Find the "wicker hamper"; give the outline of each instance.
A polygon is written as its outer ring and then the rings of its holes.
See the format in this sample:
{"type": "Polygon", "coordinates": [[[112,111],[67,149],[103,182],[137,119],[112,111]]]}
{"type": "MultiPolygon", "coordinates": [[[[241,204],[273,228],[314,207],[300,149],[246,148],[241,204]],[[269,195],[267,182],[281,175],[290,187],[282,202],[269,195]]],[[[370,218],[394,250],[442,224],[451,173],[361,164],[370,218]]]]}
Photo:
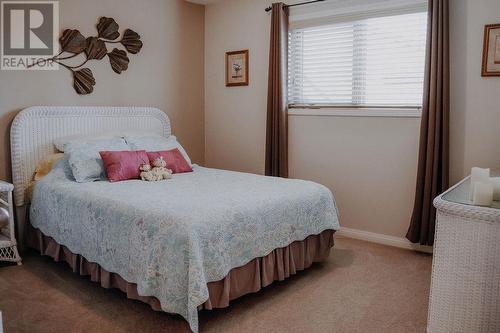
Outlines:
{"type": "Polygon", "coordinates": [[[469,198],[470,186],[470,177],[462,181],[435,199],[434,204],[437,209],[437,220],[432,272],[432,279],[427,329],[429,333],[454,332],[500,332],[500,203],[495,202],[492,208],[472,206],[469,198]]]}

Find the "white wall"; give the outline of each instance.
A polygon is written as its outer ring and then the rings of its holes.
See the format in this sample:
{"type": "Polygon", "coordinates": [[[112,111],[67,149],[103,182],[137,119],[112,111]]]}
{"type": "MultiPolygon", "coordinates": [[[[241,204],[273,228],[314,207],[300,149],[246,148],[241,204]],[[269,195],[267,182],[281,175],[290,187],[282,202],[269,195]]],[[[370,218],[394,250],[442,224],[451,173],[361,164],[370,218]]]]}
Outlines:
{"type": "Polygon", "coordinates": [[[289,120],[290,130],[289,153],[290,171],[291,177],[314,180],[329,187],[334,194],[341,214],[341,226],[401,237],[406,233],[413,204],[418,142],[419,118],[341,117],[331,117],[291,116],[289,120]]]}
{"type": "Polygon", "coordinates": [[[472,166],[495,167],[500,170],[500,104],[499,100],[500,86],[500,77],[494,77],[484,78],[480,76],[481,70],[484,24],[500,23],[500,0],[450,0],[451,4],[450,22],[451,28],[451,149],[451,178],[454,183],[467,174],[472,166]]]}
{"type": "Polygon", "coordinates": [[[269,43],[269,15],[264,10],[273,0],[256,0],[252,1],[240,0],[224,0],[206,6],[205,13],[205,62],[205,141],[206,145],[205,160],[208,166],[249,172],[264,173],[265,133],[268,55],[269,43]],[[242,49],[250,49],[249,57],[250,61],[249,86],[225,88],[224,70],[225,52],[242,49]]]}

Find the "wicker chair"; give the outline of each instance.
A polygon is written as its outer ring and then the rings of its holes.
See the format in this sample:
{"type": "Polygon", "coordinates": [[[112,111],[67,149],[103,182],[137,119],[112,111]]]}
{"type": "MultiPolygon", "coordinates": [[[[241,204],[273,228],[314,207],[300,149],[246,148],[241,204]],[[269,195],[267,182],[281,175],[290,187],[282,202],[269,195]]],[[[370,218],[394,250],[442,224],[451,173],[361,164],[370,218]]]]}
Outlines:
{"type": "Polygon", "coordinates": [[[0,180],[0,211],[2,218],[0,223],[5,222],[5,225],[0,225],[0,261],[7,261],[16,262],[19,266],[21,263],[21,258],[18,253],[15,235],[14,217],[13,208],[12,192],[14,188],[12,184],[0,180]]]}

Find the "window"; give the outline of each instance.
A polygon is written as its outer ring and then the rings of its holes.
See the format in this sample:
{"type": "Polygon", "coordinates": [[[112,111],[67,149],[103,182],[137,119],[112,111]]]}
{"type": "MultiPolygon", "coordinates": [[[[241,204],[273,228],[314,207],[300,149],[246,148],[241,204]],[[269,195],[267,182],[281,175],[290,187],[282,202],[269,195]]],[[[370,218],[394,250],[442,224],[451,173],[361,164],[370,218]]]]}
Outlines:
{"type": "Polygon", "coordinates": [[[419,108],[422,103],[427,22],[427,13],[423,11],[418,12],[363,18],[323,25],[292,29],[289,36],[289,101],[291,106],[309,105],[335,107],[408,107],[419,108]]]}

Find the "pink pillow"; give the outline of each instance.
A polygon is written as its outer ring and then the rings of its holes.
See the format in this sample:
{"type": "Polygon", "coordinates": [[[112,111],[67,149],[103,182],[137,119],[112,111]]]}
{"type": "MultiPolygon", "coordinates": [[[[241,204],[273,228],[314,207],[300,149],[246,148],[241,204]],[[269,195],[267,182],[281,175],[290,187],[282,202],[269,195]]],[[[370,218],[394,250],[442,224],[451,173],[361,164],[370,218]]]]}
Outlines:
{"type": "Polygon", "coordinates": [[[191,172],[193,171],[191,167],[188,162],[187,162],[178,148],[176,148],[167,151],[147,152],[147,155],[151,164],[152,164],[154,160],[161,156],[166,162],[166,168],[172,170],[172,173],[178,173],[191,172]]]}
{"type": "Polygon", "coordinates": [[[115,182],[132,179],[138,179],[140,176],[140,166],[144,164],[149,164],[149,160],[146,151],[142,150],[143,151],[103,151],[99,152],[101,156],[108,178],[110,182],[115,182]]]}

